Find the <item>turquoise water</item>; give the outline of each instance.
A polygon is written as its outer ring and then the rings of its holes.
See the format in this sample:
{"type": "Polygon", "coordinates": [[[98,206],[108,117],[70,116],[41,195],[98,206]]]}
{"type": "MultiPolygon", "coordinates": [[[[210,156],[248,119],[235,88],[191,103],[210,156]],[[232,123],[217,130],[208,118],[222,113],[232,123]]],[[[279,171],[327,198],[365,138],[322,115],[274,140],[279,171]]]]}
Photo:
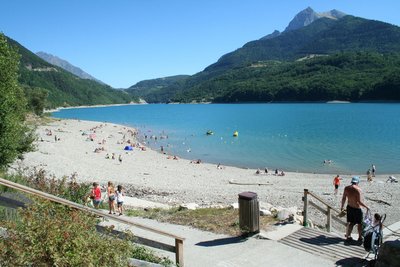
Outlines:
{"type": "Polygon", "coordinates": [[[161,145],[169,153],[188,159],[200,159],[205,162],[242,167],[257,168],[282,169],[288,171],[334,173],[365,173],[372,163],[376,165],[378,173],[400,173],[400,104],[239,104],[179,105],[153,104],[155,105],[137,105],[71,109],[65,109],[52,114],[58,118],[71,118],[116,123],[136,127],[140,132],[140,137],[149,136],[146,140],[149,146],[159,150],[161,145]],[[215,134],[208,136],[204,133],[211,129],[215,134]],[[239,137],[233,137],[233,131],[239,131],[239,137]],[[332,160],[332,164],[324,164],[323,160],[332,160]],[[153,135],[158,136],[157,140],[149,137],[153,135]],[[160,136],[169,137],[162,140],[160,136]]]}

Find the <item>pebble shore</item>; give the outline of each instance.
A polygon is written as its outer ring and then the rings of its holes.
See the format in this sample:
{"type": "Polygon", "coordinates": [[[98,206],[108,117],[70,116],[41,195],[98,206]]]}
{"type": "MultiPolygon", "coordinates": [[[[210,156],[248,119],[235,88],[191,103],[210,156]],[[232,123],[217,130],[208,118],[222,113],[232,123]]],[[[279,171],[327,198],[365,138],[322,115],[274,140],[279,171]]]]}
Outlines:
{"type": "MultiPolygon", "coordinates": [[[[222,165],[219,169],[216,164],[203,163],[197,164],[188,159],[173,159],[173,155],[167,155],[147,148],[138,143],[134,135],[136,129],[110,123],[75,120],[56,120],[48,124],[38,127],[37,134],[36,151],[25,154],[23,159],[14,163],[11,169],[29,173],[35,169],[44,169],[48,175],[53,175],[59,178],[76,173],[79,182],[91,182],[96,181],[105,186],[108,180],[125,187],[127,195],[141,199],[171,205],[179,205],[183,203],[197,203],[200,207],[219,206],[226,206],[238,201],[238,194],[242,192],[255,192],[260,202],[265,202],[277,207],[296,207],[301,210],[303,206],[302,197],[305,189],[315,193],[333,206],[339,209],[344,186],[350,184],[351,176],[343,176],[338,195],[334,195],[333,179],[335,175],[327,174],[301,173],[288,172],[283,176],[276,176],[271,173],[256,174],[254,169],[246,169],[222,165]],[[124,150],[125,146],[134,144],[133,150],[129,151],[124,150]],[[111,158],[113,152],[116,159],[111,158]],[[121,161],[117,160],[121,155],[121,161]],[[110,158],[106,158],[107,153],[110,158]]],[[[387,214],[386,225],[400,221],[400,210],[398,206],[400,199],[400,183],[387,183],[388,175],[377,175],[372,182],[367,182],[367,175],[353,174],[361,177],[360,186],[363,192],[365,202],[371,209],[373,213],[387,214]]],[[[400,175],[392,174],[399,179],[400,175]]]]}

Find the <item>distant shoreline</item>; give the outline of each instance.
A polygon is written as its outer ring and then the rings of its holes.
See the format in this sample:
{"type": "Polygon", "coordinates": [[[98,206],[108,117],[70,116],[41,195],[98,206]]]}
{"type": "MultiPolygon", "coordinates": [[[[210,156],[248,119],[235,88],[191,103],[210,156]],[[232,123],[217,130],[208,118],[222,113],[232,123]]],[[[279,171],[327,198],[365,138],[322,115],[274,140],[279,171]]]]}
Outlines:
{"type": "Polygon", "coordinates": [[[379,104],[400,104],[400,101],[366,101],[356,102],[337,100],[333,100],[331,101],[300,101],[302,102],[296,101],[286,101],[264,102],[237,102],[223,103],[205,102],[198,102],[182,103],[178,102],[162,103],[149,103],[145,102],[141,103],[137,103],[131,102],[133,103],[109,104],[87,105],[77,106],[63,107],[59,107],[52,109],[45,109],[43,113],[50,113],[57,112],[64,109],[68,109],[91,108],[101,107],[122,106],[136,105],[155,104],[166,104],[170,105],[201,104],[207,105],[210,104],[228,104],[226,105],[233,104],[231,105],[240,104],[298,104],[379,104]]]}
{"type": "Polygon", "coordinates": [[[122,104],[108,104],[90,105],[75,106],[67,107],[59,107],[54,109],[44,110],[44,113],[52,113],[57,112],[61,110],[68,109],[72,109],[89,108],[106,107],[117,106],[121,106],[140,105],[144,105],[148,103],[124,103],[122,104]]]}

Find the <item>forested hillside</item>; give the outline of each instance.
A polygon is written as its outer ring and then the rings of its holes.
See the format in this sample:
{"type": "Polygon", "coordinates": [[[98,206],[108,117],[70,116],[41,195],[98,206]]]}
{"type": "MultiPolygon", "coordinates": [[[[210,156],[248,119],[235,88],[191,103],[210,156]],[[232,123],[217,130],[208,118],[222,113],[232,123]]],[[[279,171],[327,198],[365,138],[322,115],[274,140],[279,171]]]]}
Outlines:
{"type": "Polygon", "coordinates": [[[214,71],[220,68],[225,69],[244,65],[252,62],[270,60],[290,61],[310,55],[317,54],[331,54],[346,51],[368,51],[382,53],[386,53],[396,51],[400,51],[400,28],[387,23],[350,16],[346,16],[341,19],[335,20],[324,18],[319,19],[307,26],[293,31],[285,32],[275,38],[258,40],[247,43],[241,48],[231,53],[224,55],[215,63],[206,68],[206,71],[214,71]]]}
{"type": "Polygon", "coordinates": [[[323,18],[317,20],[307,26],[271,37],[249,42],[239,49],[223,56],[215,63],[209,66],[205,70],[153,93],[147,101],[152,102],[259,102],[282,101],[322,101],[337,100],[360,101],[400,101],[399,93],[400,87],[399,80],[400,28],[387,23],[350,16],[335,20],[323,18]]]}
{"type": "Polygon", "coordinates": [[[250,64],[244,67],[227,71],[223,74],[195,85],[190,89],[175,95],[172,101],[179,102],[189,102],[193,101],[204,102],[260,102],[283,101],[326,101],[335,100],[358,101],[400,101],[400,54],[382,54],[366,52],[347,52],[328,56],[323,56],[291,62],[267,61],[250,64]]]}
{"type": "Polygon", "coordinates": [[[141,81],[130,87],[125,91],[137,98],[142,98],[149,102],[165,102],[165,99],[170,99],[171,96],[175,94],[175,92],[171,92],[164,89],[177,84],[177,88],[181,86],[186,78],[191,77],[188,75],[178,75],[174,76],[141,81]]]}
{"type": "Polygon", "coordinates": [[[19,78],[19,83],[25,90],[27,97],[32,96],[37,99],[46,99],[44,106],[48,108],[63,106],[91,105],[98,104],[105,104],[128,103],[132,100],[132,96],[123,91],[116,90],[107,85],[104,85],[94,81],[80,78],[60,68],[48,63],[12,39],[7,38],[7,40],[17,51],[20,55],[19,78]]]}

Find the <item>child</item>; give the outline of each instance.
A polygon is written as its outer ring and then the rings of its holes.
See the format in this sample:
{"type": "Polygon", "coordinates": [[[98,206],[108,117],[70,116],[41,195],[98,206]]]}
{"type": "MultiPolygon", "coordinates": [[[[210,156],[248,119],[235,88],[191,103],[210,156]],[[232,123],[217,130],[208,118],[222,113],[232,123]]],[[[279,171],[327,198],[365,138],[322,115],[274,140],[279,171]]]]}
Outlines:
{"type": "Polygon", "coordinates": [[[380,220],[382,220],[382,216],[380,214],[376,213],[375,212],[373,222],[373,226],[377,226],[377,225],[381,226],[382,221],[380,220]]]}
{"type": "Polygon", "coordinates": [[[107,192],[108,196],[109,210],[109,214],[116,214],[115,211],[115,189],[113,184],[110,180],[108,183],[107,192]]]}
{"type": "Polygon", "coordinates": [[[119,215],[123,215],[123,203],[124,199],[124,195],[122,191],[122,186],[120,185],[117,186],[117,191],[115,192],[116,194],[117,206],[119,214],[119,215]]]}
{"type": "Polygon", "coordinates": [[[98,209],[101,202],[101,190],[98,183],[96,182],[94,182],[93,185],[93,189],[92,189],[90,198],[92,199],[94,208],[98,209]]]}

